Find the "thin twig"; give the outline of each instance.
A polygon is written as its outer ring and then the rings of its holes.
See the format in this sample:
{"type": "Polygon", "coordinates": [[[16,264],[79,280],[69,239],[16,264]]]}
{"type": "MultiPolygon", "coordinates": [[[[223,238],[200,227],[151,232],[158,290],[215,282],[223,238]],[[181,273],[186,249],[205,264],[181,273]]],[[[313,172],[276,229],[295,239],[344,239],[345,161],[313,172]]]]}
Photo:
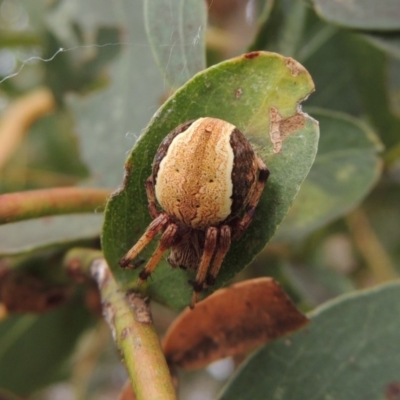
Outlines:
{"type": "Polygon", "coordinates": [[[398,276],[390,258],[371,226],[369,221],[363,210],[359,208],[349,214],[346,219],[348,225],[360,253],[363,257],[374,276],[377,282],[384,282],[398,278],[398,276]]]}
{"type": "Polygon", "coordinates": [[[73,187],[66,187],[62,188],[57,188],[27,191],[0,195],[0,224],[2,224],[35,218],[55,215],[101,211],[103,210],[106,200],[110,194],[110,190],[73,187]]]}
{"type": "Polygon", "coordinates": [[[55,100],[50,90],[43,88],[35,90],[12,103],[5,111],[0,121],[0,172],[4,166],[12,155],[24,137],[28,129],[32,123],[44,115],[54,111],[55,107],[55,100]]]}

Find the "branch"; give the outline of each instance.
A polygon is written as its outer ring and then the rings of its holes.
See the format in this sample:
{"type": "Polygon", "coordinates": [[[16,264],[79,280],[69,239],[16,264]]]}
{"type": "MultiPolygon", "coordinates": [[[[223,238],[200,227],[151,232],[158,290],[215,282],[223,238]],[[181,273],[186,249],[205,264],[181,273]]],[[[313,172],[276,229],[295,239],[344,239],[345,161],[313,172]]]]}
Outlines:
{"type": "Polygon", "coordinates": [[[4,224],[18,221],[47,216],[76,213],[94,212],[94,210],[103,210],[106,200],[110,194],[110,190],[72,187],[47,189],[27,191],[0,195],[0,224],[4,224]]]}
{"type": "Polygon", "coordinates": [[[121,291],[117,283],[114,279],[104,259],[100,259],[92,264],[91,271],[92,275],[97,282],[101,293],[104,316],[111,330],[114,339],[124,359],[136,396],[138,400],[159,400],[177,399],[166,361],[164,357],[158,337],[153,325],[148,303],[138,293],[121,291]]]}
{"type": "Polygon", "coordinates": [[[137,400],[173,400],[177,399],[167,364],[156,332],[154,328],[148,302],[137,293],[123,291],[113,277],[105,260],[99,257],[99,252],[86,249],[73,249],[66,255],[65,260],[66,267],[77,277],[78,268],[81,273],[89,272],[97,283],[101,294],[104,317],[110,328],[114,340],[124,360],[137,400]]]}
{"type": "Polygon", "coordinates": [[[13,47],[15,48],[19,48],[23,46],[39,46],[43,45],[43,41],[38,34],[37,36],[32,32],[27,33],[23,32],[13,32],[2,30],[0,32],[0,49],[5,47],[9,48],[13,47]]]}
{"type": "Polygon", "coordinates": [[[0,172],[24,137],[25,134],[32,123],[44,115],[52,112],[55,108],[55,100],[50,90],[42,88],[37,89],[30,93],[15,101],[6,109],[0,121],[0,172]]]}
{"type": "Polygon", "coordinates": [[[359,251],[373,274],[377,282],[384,282],[398,278],[398,275],[394,266],[389,256],[372,228],[368,219],[364,211],[360,208],[351,212],[346,219],[347,224],[352,234],[359,251]]]}

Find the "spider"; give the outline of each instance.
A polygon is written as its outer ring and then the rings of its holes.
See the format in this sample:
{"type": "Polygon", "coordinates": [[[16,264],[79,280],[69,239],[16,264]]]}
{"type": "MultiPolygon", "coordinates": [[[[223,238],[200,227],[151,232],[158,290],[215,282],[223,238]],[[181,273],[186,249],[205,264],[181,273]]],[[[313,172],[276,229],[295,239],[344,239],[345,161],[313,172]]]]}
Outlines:
{"type": "Polygon", "coordinates": [[[269,171],[261,159],[256,155],[247,139],[234,125],[219,119],[206,117],[181,124],[166,137],[159,146],[153,162],[152,173],[145,183],[149,212],[153,220],[136,243],[119,262],[120,266],[126,269],[136,268],[140,263],[132,262],[157,234],[162,233],[157,247],[139,276],[138,283],[145,281],[154,270],[166,250],[171,249],[168,259],[170,266],[197,271],[195,281],[189,281],[194,290],[190,305],[193,309],[203,288],[214,284],[222,263],[231,245],[231,241],[239,239],[252,221],[256,208],[269,175],[269,171]],[[158,209],[157,202],[162,210],[158,209]]]}

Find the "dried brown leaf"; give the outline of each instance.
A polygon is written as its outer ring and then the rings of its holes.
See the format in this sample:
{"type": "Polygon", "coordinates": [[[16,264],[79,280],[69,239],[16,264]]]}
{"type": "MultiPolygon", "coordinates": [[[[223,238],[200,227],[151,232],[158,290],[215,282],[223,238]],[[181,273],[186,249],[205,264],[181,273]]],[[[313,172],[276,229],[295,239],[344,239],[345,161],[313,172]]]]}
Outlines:
{"type": "Polygon", "coordinates": [[[220,358],[241,354],[301,327],[307,323],[308,319],[301,313],[297,309],[278,284],[271,278],[257,278],[234,285],[228,288],[219,290],[209,297],[196,305],[194,310],[187,309],[176,319],[167,332],[163,342],[164,353],[169,363],[188,369],[200,368],[220,358]]]}

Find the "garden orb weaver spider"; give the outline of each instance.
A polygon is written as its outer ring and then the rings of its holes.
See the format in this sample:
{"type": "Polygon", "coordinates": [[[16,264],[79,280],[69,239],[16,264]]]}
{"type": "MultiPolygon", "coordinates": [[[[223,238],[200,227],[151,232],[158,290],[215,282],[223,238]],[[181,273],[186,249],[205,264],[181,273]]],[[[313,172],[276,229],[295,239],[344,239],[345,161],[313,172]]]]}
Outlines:
{"type": "Polygon", "coordinates": [[[205,117],[182,124],[169,134],[160,145],[154,158],[152,174],[145,182],[148,201],[148,209],[153,220],[137,242],[119,262],[120,266],[126,269],[133,269],[138,265],[132,262],[157,234],[162,232],[158,245],[139,276],[139,283],[145,281],[154,270],[166,250],[171,249],[168,261],[171,266],[197,271],[195,281],[191,282],[194,292],[190,305],[192,309],[205,285],[213,285],[232,240],[237,240],[250,225],[263,190],[269,175],[269,171],[261,159],[256,155],[247,139],[234,125],[220,119],[205,117]],[[161,212],[157,207],[158,202],[161,212]]]}

